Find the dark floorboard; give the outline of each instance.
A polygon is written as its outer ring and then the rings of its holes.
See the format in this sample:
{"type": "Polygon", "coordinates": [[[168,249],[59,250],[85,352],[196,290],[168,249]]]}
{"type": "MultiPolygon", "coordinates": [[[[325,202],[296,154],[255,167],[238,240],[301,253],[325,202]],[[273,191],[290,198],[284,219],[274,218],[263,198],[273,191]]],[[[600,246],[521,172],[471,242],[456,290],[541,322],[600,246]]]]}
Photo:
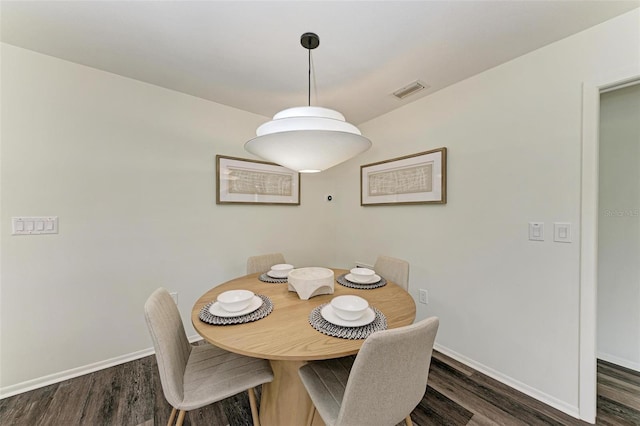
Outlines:
{"type": "MultiPolygon", "coordinates": [[[[0,425],[55,425],[120,425],[143,426],[166,425],[171,411],[162,393],[155,357],[152,356],[0,400],[0,425]]],[[[410,416],[416,426],[441,425],[461,426],[498,425],[580,425],[586,424],[523,394],[438,352],[434,352],[429,378],[429,385],[423,399],[410,416]]],[[[611,426],[640,426],[640,374],[599,360],[598,365],[598,403],[597,424],[611,426]]],[[[187,413],[184,425],[248,426],[252,424],[247,392],[187,413]]]]}

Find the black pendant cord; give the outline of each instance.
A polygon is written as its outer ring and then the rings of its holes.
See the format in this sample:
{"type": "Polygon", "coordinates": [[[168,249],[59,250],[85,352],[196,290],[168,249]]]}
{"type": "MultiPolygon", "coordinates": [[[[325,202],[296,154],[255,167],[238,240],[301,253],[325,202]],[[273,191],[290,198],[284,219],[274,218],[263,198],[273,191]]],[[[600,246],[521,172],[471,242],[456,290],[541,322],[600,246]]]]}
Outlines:
{"type": "Polygon", "coordinates": [[[311,49],[309,49],[308,52],[308,106],[310,106],[311,90],[311,49]]]}
{"type": "Polygon", "coordinates": [[[311,104],[311,50],[317,48],[320,42],[317,34],[308,32],[301,35],[300,41],[302,46],[308,50],[308,106],[312,105],[311,104]]]}

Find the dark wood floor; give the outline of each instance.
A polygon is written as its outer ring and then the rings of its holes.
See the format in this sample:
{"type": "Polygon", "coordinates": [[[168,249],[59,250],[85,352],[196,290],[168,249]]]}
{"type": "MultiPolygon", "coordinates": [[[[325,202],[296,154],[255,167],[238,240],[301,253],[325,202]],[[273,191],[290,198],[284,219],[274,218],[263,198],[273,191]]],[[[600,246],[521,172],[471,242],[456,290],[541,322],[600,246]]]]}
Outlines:
{"type": "Polygon", "coordinates": [[[598,409],[597,414],[598,420],[598,424],[607,425],[640,425],[640,373],[600,360],[598,362],[598,409]]]}
{"type": "MultiPolygon", "coordinates": [[[[171,409],[163,397],[155,360],[152,356],[11,397],[0,400],[0,425],[166,425],[171,409]]],[[[579,425],[586,424],[510,388],[435,351],[427,391],[424,398],[411,415],[415,425],[579,425]]],[[[605,362],[598,362],[598,425],[640,425],[640,374],[605,362]]],[[[184,420],[186,425],[252,425],[247,394],[244,393],[200,409],[189,412],[184,420]]]]}

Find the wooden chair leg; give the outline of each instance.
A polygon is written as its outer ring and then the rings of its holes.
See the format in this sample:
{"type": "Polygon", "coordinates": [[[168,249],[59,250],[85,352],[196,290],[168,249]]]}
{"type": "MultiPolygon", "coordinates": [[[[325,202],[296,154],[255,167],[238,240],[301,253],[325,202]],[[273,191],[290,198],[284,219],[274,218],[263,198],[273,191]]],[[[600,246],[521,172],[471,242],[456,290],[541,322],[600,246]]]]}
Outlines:
{"type": "Polygon", "coordinates": [[[171,413],[170,417],[168,421],[167,426],[169,426],[173,425],[174,419],[175,421],[176,413],[177,411],[175,407],[173,407],[171,413]]]}
{"type": "Polygon", "coordinates": [[[406,426],[411,426],[413,425],[410,415],[408,415],[405,420],[406,426]]]}
{"type": "Polygon", "coordinates": [[[257,406],[256,397],[253,388],[249,388],[248,391],[250,405],[252,414],[253,424],[255,426],[260,426],[259,418],[259,414],[257,406]]]}
{"type": "Polygon", "coordinates": [[[177,421],[176,426],[182,426],[186,412],[185,410],[180,410],[177,421]]]}
{"type": "Polygon", "coordinates": [[[308,418],[306,424],[306,426],[311,426],[313,422],[313,420],[315,413],[316,409],[314,404],[312,402],[311,408],[309,412],[308,418]]]}

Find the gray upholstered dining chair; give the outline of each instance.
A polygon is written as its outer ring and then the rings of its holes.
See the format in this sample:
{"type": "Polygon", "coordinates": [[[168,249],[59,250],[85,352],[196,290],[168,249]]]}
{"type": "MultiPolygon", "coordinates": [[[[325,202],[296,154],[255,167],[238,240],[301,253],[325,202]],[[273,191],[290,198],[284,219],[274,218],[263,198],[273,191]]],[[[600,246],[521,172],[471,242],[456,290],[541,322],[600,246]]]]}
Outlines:
{"type": "MultiPolygon", "coordinates": [[[[412,425],[410,414],[422,399],[425,393],[434,342],[440,321],[437,317],[432,317],[404,327],[375,332],[366,339],[356,357],[347,357],[323,361],[310,362],[299,369],[299,374],[316,410],[327,426],[344,426],[395,425],[404,419],[408,426],[412,425]]],[[[314,414],[313,410],[309,419],[310,423],[314,414]]]]}
{"type": "Polygon", "coordinates": [[[376,273],[386,279],[394,282],[404,289],[408,291],[409,275],[409,263],[404,260],[382,255],[375,260],[374,269],[376,273]]]}
{"type": "Polygon", "coordinates": [[[286,263],[284,256],[280,253],[273,253],[269,254],[261,255],[249,257],[247,261],[247,275],[256,273],[260,272],[261,273],[268,272],[274,264],[282,264],[286,263]]]}
{"type": "Polygon", "coordinates": [[[193,346],[188,341],[178,309],[171,296],[164,288],[159,288],[149,297],[144,306],[146,320],[154,345],[163,393],[166,399],[173,408],[168,424],[172,424],[178,411],[177,425],[182,425],[186,411],[199,408],[221,400],[244,391],[248,390],[254,426],[259,425],[258,412],[253,387],[273,381],[273,373],[268,361],[232,353],[209,344],[193,346]]]}

